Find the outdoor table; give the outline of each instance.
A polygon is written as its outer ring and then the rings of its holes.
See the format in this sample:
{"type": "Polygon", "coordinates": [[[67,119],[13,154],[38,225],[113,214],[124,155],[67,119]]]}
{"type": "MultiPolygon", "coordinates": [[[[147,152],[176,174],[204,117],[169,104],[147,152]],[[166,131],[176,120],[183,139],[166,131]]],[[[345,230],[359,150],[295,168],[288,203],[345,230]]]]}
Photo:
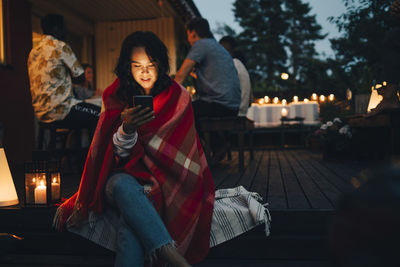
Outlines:
{"type": "MultiPolygon", "coordinates": [[[[281,124],[281,120],[282,116],[281,114],[282,108],[286,108],[288,112],[287,118],[304,118],[304,125],[315,125],[319,124],[319,107],[317,102],[311,101],[306,103],[302,102],[295,103],[291,103],[287,105],[279,104],[261,104],[253,103],[248,110],[247,117],[255,122],[255,127],[279,127],[281,124]]],[[[297,123],[294,121],[290,123],[297,123]]]]}

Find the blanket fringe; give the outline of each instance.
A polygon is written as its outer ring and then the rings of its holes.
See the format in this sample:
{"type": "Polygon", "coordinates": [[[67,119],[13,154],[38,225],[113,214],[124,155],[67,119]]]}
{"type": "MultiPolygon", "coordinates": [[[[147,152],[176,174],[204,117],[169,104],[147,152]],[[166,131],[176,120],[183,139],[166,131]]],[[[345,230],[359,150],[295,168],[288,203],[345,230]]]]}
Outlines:
{"type": "Polygon", "coordinates": [[[60,232],[62,232],[64,227],[64,222],[65,210],[63,206],[59,206],[56,211],[55,215],[53,219],[53,223],[52,224],[53,228],[60,232]]]}
{"type": "Polygon", "coordinates": [[[268,203],[264,203],[266,204],[263,204],[264,208],[265,216],[264,214],[265,231],[266,236],[269,236],[270,234],[271,223],[272,219],[269,211],[267,207],[268,206],[270,205],[268,203]]]}

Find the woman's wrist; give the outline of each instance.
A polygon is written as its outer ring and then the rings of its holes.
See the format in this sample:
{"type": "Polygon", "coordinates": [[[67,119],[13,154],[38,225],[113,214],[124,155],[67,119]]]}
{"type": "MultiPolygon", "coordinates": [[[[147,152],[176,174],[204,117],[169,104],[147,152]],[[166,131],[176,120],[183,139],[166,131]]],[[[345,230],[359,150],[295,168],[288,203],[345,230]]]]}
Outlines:
{"type": "Polygon", "coordinates": [[[124,122],[122,125],[122,129],[127,135],[131,135],[135,133],[136,129],[134,127],[130,127],[130,126],[125,124],[124,122]]]}

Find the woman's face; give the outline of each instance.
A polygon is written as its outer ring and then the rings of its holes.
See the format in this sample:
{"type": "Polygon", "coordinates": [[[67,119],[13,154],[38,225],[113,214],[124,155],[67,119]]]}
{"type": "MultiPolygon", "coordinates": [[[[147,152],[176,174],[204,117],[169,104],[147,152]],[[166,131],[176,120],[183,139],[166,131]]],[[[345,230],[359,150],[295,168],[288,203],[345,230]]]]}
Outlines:
{"type": "Polygon", "coordinates": [[[92,83],[93,81],[93,69],[91,67],[87,67],[85,70],[85,78],[87,81],[92,83]]]}
{"type": "Polygon", "coordinates": [[[155,82],[157,81],[158,75],[158,70],[155,62],[151,61],[146,52],[144,47],[135,47],[132,52],[131,61],[131,70],[133,77],[138,84],[145,90],[146,94],[150,94],[150,90],[154,87],[155,82]]]}

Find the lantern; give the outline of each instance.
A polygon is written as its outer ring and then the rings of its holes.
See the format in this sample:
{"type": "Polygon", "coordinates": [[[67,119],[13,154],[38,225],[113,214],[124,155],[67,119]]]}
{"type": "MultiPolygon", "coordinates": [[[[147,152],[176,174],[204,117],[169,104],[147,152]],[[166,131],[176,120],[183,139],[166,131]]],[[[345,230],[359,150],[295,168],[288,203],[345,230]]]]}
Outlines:
{"type": "Polygon", "coordinates": [[[55,203],[59,202],[61,199],[61,188],[60,165],[59,161],[35,161],[25,163],[25,196],[24,198],[25,206],[50,206],[55,203]]]}

